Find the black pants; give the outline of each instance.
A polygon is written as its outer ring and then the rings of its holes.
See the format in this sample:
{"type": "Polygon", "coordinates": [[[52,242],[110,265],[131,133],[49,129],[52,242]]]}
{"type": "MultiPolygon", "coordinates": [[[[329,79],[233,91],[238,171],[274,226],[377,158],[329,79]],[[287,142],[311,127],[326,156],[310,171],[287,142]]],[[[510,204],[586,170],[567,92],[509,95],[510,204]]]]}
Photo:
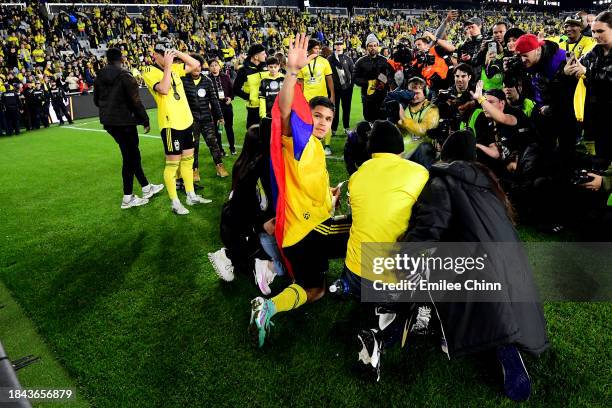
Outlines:
{"type": "Polygon", "coordinates": [[[247,112],[246,127],[247,131],[252,125],[258,124],[260,123],[259,108],[260,107],[253,108],[247,107],[247,112]]]}
{"type": "Polygon", "coordinates": [[[20,133],[21,119],[21,112],[17,109],[7,109],[5,113],[6,127],[6,131],[7,135],[13,135],[13,134],[17,135],[20,133]]]}
{"type": "Polygon", "coordinates": [[[383,120],[386,119],[386,116],[381,108],[383,107],[384,96],[380,97],[368,97],[362,96],[363,108],[363,116],[366,121],[372,122],[379,119],[383,120]]]}
{"type": "Polygon", "coordinates": [[[131,195],[133,191],[133,178],[136,177],[141,186],[145,186],[149,184],[141,165],[141,157],[139,149],[139,140],[136,126],[104,126],[105,130],[112,136],[119,146],[123,160],[122,170],[123,188],[124,195],[131,195]]]}
{"type": "Polygon", "coordinates": [[[215,165],[222,163],[222,154],[218,142],[214,124],[213,122],[204,122],[194,121],[193,125],[194,143],[195,143],[194,150],[194,162],[193,169],[199,169],[199,146],[200,136],[203,137],[209,149],[214,161],[215,165]]]}
{"type": "Polygon", "coordinates": [[[42,124],[45,128],[49,127],[49,119],[50,105],[49,103],[45,103],[42,108],[41,118],[41,122],[42,124]]]}
{"type": "Polygon", "coordinates": [[[340,106],[342,109],[342,120],[343,126],[345,130],[349,128],[350,124],[350,118],[352,98],[352,87],[345,90],[341,90],[337,91],[336,96],[336,111],[333,119],[332,126],[332,131],[336,132],[338,128],[340,112],[340,106]]]}
{"type": "Polygon", "coordinates": [[[34,129],[39,129],[41,125],[42,120],[41,115],[42,117],[42,109],[38,106],[30,106],[29,109],[31,128],[34,129]]]}
{"type": "Polygon", "coordinates": [[[59,102],[53,102],[53,108],[56,114],[59,121],[60,121],[60,125],[64,123],[63,116],[65,116],[70,124],[71,122],[72,124],[72,119],[67,109],[66,105],[62,102],[57,101],[59,102]]]}
{"type": "MultiPolygon", "coordinates": [[[[235,139],[233,127],[233,109],[231,104],[228,105],[220,101],[223,116],[225,124],[224,125],[227,138],[230,147],[230,151],[235,151],[235,139]]],[[[217,131],[217,140],[220,150],[223,154],[224,150],[222,144],[222,133],[217,131]]],[[[218,122],[215,122],[215,128],[218,129],[218,122]]]]}

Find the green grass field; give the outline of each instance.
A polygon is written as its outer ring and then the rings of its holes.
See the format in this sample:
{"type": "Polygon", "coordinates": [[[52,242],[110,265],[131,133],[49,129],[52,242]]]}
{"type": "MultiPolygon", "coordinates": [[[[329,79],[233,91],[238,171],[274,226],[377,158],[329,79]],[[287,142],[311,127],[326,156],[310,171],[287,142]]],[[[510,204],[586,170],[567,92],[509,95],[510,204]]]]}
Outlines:
{"type": "MultiPolygon", "coordinates": [[[[205,255],[221,246],[218,230],[220,208],[229,191],[230,179],[216,179],[210,155],[203,144],[201,167],[205,196],[213,198],[213,204],[194,207],[186,218],[171,214],[167,194],[159,195],[148,206],[127,210],[119,210],[121,195],[120,156],[118,148],[94,118],[79,121],[72,127],[56,127],[0,139],[0,149],[5,152],[0,165],[2,245],[0,259],[0,302],[9,306],[0,310],[0,338],[13,358],[32,353],[43,356],[43,360],[18,372],[24,388],[76,388],[81,403],[35,404],[39,406],[148,407],[275,406],[369,406],[494,407],[515,405],[502,396],[499,367],[479,357],[448,361],[437,345],[423,340],[404,350],[392,350],[384,356],[381,384],[365,383],[353,374],[350,366],[356,358],[346,337],[335,335],[334,323],[358,316],[356,304],[327,297],[319,302],[276,317],[271,343],[261,350],[253,347],[247,336],[250,299],[258,295],[251,276],[241,277],[229,284],[218,281],[205,255]]],[[[552,347],[539,359],[526,358],[535,389],[527,406],[611,406],[612,361],[611,330],[612,306],[608,303],[546,303],[545,310],[552,347]]],[[[151,133],[140,140],[144,170],[151,181],[161,183],[164,158],[155,119],[151,133]]],[[[340,156],[343,139],[333,140],[334,157],[328,161],[332,185],[347,178],[340,156]]],[[[235,102],[235,127],[239,144],[244,136],[244,106],[235,102]]],[[[520,229],[525,240],[548,240],[547,236],[520,229]]],[[[355,93],[352,118],[360,117],[361,105],[355,93]]],[[[341,262],[334,262],[329,278],[334,279],[341,271],[341,262]]],[[[288,283],[278,278],[272,287],[276,293],[288,283]]],[[[230,170],[235,157],[225,160],[230,170]]]]}

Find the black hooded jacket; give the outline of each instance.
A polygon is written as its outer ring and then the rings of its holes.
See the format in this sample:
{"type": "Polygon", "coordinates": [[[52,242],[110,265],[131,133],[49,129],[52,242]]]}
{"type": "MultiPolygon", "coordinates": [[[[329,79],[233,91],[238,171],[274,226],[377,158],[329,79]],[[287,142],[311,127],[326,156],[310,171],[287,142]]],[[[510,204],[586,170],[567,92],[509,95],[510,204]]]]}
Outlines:
{"type": "Polygon", "coordinates": [[[100,121],[103,125],[112,126],[116,126],[149,125],[149,119],[145,109],[139,96],[138,85],[134,77],[127,71],[115,65],[108,65],[99,71],[94,84],[94,104],[99,107],[100,115],[100,121]]]}
{"type": "Polygon", "coordinates": [[[402,240],[412,242],[479,242],[490,251],[495,281],[501,283],[507,302],[480,302],[468,292],[463,302],[434,302],[447,344],[449,357],[491,349],[498,345],[515,344],[522,350],[538,355],[549,346],[546,331],[546,324],[526,255],[518,241],[518,236],[501,200],[495,195],[491,179],[473,162],[456,161],[449,163],[437,164],[431,167],[429,181],[414,208],[409,230],[402,240]],[[516,251],[506,252],[494,243],[514,243],[516,251]],[[530,302],[514,298],[529,293],[530,302]]]}

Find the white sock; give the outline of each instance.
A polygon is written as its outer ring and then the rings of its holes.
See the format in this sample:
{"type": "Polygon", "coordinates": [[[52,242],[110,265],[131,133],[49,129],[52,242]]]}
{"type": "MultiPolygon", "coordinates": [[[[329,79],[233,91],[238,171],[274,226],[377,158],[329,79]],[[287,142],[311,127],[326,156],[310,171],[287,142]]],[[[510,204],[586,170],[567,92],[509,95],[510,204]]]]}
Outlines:
{"type": "Polygon", "coordinates": [[[123,202],[125,203],[129,203],[127,202],[131,201],[133,195],[124,195],[123,198],[123,202]]]}

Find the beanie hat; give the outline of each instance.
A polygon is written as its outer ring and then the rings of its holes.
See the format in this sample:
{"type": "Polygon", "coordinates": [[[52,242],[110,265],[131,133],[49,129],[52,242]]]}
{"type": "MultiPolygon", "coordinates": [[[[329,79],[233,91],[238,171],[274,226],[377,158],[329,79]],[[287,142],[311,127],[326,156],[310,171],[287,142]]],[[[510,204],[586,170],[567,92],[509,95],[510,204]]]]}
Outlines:
{"type": "Polygon", "coordinates": [[[517,39],[521,37],[521,36],[525,34],[525,32],[519,28],[515,27],[511,27],[513,28],[508,29],[505,34],[504,37],[504,42],[508,44],[509,39],[512,38],[517,39]]]}
{"type": "Polygon", "coordinates": [[[378,44],[379,44],[379,40],[377,38],[375,34],[371,33],[367,36],[366,41],[366,48],[368,44],[374,42],[378,44]]]}
{"type": "Polygon", "coordinates": [[[257,54],[261,53],[261,52],[265,51],[265,47],[261,44],[257,43],[250,46],[247,52],[247,57],[250,58],[257,54]]]}
{"type": "Polygon", "coordinates": [[[537,36],[532,34],[524,34],[516,41],[515,46],[515,52],[522,54],[532,51],[544,45],[544,41],[539,40],[537,36]]]}
{"type": "Polygon", "coordinates": [[[476,139],[471,130],[460,130],[451,134],[444,143],[441,150],[441,160],[445,162],[451,162],[456,160],[471,161],[476,161],[476,139]]]}
{"type": "Polygon", "coordinates": [[[373,125],[368,144],[368,150],[371,154],[376,153],[389,153],[398,154],[404,152],[404,146],[403,139],[399,130],[396,126],[389,121],[385,120],[376,120],[373,125]]]}

